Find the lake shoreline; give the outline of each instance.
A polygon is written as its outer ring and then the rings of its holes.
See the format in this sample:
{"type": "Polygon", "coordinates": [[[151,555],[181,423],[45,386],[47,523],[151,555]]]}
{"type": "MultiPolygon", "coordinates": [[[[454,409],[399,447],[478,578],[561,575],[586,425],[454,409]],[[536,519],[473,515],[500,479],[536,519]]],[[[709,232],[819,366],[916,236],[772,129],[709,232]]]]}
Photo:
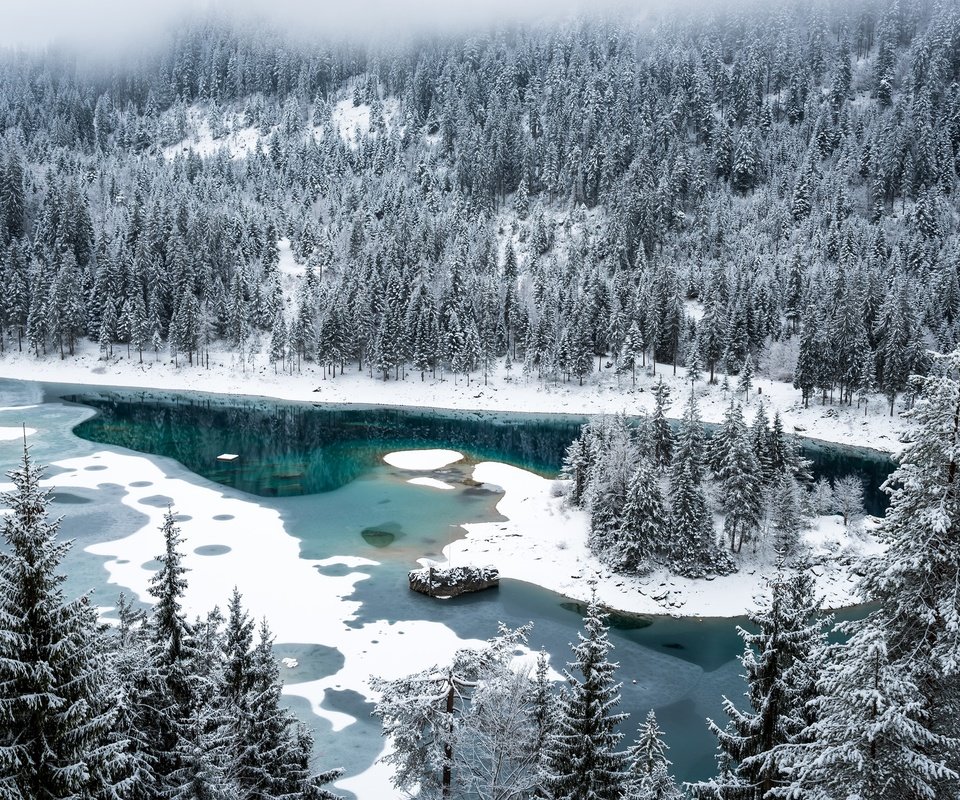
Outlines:
{"type": "MultiPolygon", "coordinates": [[[[306,363],[298,374],[275,373],[261,355],[256,366],[241,369],[232,353],[210,353],[210,368],[180,366],[145,355],[144,364],[119,354],[104,362],[94,344],[83,341],[76,356],[61,359],[53,354],[38,358],[26,352],[8,352],[0,358],[0,378],[48,383],[147,391],[196,391],[223,396],[354,407],[372,406],[462,412],[506,412],[587,417],[622,412],[632,416],[649,412],[654,404],[651,389],[661,378],[672,390],[669,417],[680,418],[690,389],[681,367],[674,378],[671,368],[662,365],[655,375],[639,370],[635,387],[628,376],[616,376],[611,370],[591,373],[583,387],[573,383],[555,383],[508,372],[500,364],[487,378],[429,377],[421,382],[419,374],[408,372],[405,379],[384,382],[350,370],[334,378],[326,378],[322,368],[306,363]]],[[[883,397],[876,396],[865,410],[839,405],[821,405],[816,401],[804,408],[797,390],[788,384],[758,377],[744,414],[750,419],[762,403],[769,417],[779,411],[787,432],[829,444],[861,447],[894,456],[902,450],[906,421],[897,416],[889,418],[883,397]]],[[[700,381],[694,385],[704,422],[720,423],[732,397],[723,388],[700,381]]]]}

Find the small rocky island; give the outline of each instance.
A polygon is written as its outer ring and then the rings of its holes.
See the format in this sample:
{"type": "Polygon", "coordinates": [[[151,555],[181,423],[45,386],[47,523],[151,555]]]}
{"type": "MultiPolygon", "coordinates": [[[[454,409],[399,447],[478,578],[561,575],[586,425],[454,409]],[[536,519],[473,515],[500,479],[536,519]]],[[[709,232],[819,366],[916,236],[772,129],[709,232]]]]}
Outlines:
{"type": "Polygon", "coordinates": [[[447,568],[430,566],[410,571],[408,577],[411,590],[437,598],[448,598],[471,592],[476,592],[499,587],[499,571],[491,566],[480,567],[470,566],[447,568]]]}

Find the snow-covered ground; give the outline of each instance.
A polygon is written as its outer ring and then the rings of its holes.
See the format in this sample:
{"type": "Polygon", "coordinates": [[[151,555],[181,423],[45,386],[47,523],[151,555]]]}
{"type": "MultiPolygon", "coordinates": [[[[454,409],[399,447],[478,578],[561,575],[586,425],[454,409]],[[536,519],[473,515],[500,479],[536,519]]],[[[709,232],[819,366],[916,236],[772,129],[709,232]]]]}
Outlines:
{"type": "MultiPolygon", "coordinates": [[[[656,377],[648,370],[638,369],[634,388],[630,374],[617,376],[611,368],[590,374],[582,387],[575,382],[556,383],[522,375],[518,364],[508,373],[499,364],[485,381],[476,373],[469,382],[460,375],[421,379],[419,372],[409,372],[405,379],[382,381],[357,372],[355,362],[344,375],[325,379],[322,367],[305,362],[300,373],[288,374],[268,363],[268,341],[262,341],[257,354],[244,365],[235,354],[216,350],[210,352],[209,369],[172,364],[163,352],[158,362],[149,351],[140,364],[135,351],[129,359],[122,344],[114,347],[114,359],[102,361],[96,344],[82,341],[77,355],[62,360],[55,353],[39,359],[27,352],[8,351],[0,360],[0,378],[170,390],[193,390],[235,395],[248,395],[309,402],[370,404],[457,409],[589,415],[622,412],[633,415],[653,409],[652,387],[660,377],[673,389],[670,416],[680,417],[690,389],[683,368],[678,367],[676,378],[668,365],[658,365],[656,377]]],[[[804,409],[799,392],[788,383],[757,377],[745,414],[749,422],[762,401],[770,417],[779,410],[786,430],[826,441],[868,447],[893,453],[900,452],[905,421],[898,414],[890,418],[885,398],[874,396],[866,409],[813,402],[804,409]]],[[[708,385],[703,379],[695,384],[702,417],[707,422],[719,422],[731,401],[730,392],[723,390],[720,375],[716,385],[708,385]]],[[[736,388],[735,377],[728,382],[736,388]]]]}
{"type": "MultiPolygon", "coordinates": [[[[371,106],[367,104],[353,105],[352,99],[348,98],[340,101],[334,105],[331,114],[333,123],[342,139],[353,148],[358,147],[361,139],[369,137],[371,133],[371,106]]],[[[395,98],[388,98],[383,101],[383,108],[382,121],[386,130],[390,131],[396,126],[399,115],[399,101],[395,98]]]]}
{"type": "MultiPolygon", "coordinates": [[[[210,109],[202,105],[193,105],[186,110],[186,125],[187,135],[179,141],[165,147],[162,152],[164,159],[171,160],[192,150],[202,158],[209,158],[224,149],[230,157],[235,159],[244,158],[256,152],[258,145],[266,147],[267,136],[257,126],[245,125],[241,114],[225,111],[220,118],[222,122],[222,130],[215,133],[210,123],[210,109]]],[[[372,107],[368,104],[353,105],[351,98],[338,101],[332,108],[330,122],[304,128],[304,137],[311,136],[318,142],[332,125],[338,134],[351,148],[356,149],[362,139],[377,135],[371,128],[371,115],[372,107]]],[[[403,126],[399,125],[400,109],[398,98],[385,98],[382,102],[382,126],[389,133],[396,127],[402,134],[403,126]]],[[[277,127],[271,126],[270,133],[277,127]]]]}
{"type": "MultiPolygon", "coordinates": [[[[496,507],[506,521],[465,524],[467,536],[443,549],[447,565],[493,565],[499,569],[501,576],[532,583],[577,600],[587,600],[595,583],[599,600],[609,608],[632,613],[683,616],[721,617],[742,616],[753,604],[765,576],[774,574],[773,559],[743,551],[741,572],[709,580],[681,578],[661,570],[640,578],[611,573],[588,550],[589,515],[585,511],[568,507],[555,489],[555,482],[513,466],[495,462],[483,462],[474,467],[473,480],[502,488],[505,494],[496,507]]],[[[863,557],[881,552],[873,533],[877,521],[869,517],[862,526],[845,528],[839,516],[820,517],[803,537],[811,550],[813,571],[817,579],[817,589],[826,608],[839,608],[861,602],[854,590],[856,566],[863,557]]]]}

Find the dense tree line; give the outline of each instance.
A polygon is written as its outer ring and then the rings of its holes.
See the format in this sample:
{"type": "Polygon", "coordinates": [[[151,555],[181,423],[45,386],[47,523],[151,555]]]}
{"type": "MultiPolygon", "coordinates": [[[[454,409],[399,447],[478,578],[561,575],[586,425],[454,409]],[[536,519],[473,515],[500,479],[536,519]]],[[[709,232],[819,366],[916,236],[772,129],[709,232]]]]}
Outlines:
{"type": "Polygon", "coordinates": [[[664,416],[670,393],[662,381],[654,387],[655,401],[652,414],[630,422],[623,416],[597,418],[582,427],[580,436],[568,447],[562,475],[569,480],[567,501],[590,511],[589,549],[611,568],[624,573],[643,574],[661,566],[688,577],[728,573],[737,568],[736,556],[747,542],[751,553],[762,551],[794,562],[804,556],[801,534],[818,514],[842,514],[846,526],[863,514],[863,484],[853,476],[814,481],[793,437],[785,433],[778,413],[771,421],[760,404],[750,426],[744,421],[742,406],[732,400],[722,423],[708,439],[692,392],[675,431],[664,416]],[[722,533],[715,528],[715,513],[722,517],[722,533]]]}
{"type": "Polygon", "coordinates": [[[108,357],[117,349],[202,364],[214,344],[264,356],[291,370],[310,360],[332,375],[355,367],[387,379],[405,372],[485,373],[503,361],[545,379],[581,381],[607,362],[626,372],[659,362],[715,373],[749,371],[769,359],[769,373],[793,380],[803,396],[860,403],[879,389],[895,404],[910,374],[927,370],[926,348],[953,349],[960,305],[954,206],[960,138],[960,15],[955,0],[860,0],[839,4],[810,0],[786,0],[777,6],[718,3],[689,16],[673,11],[642,19],[589,17],[562,25],[504,27],[462,36],[426,37],[389,48],[294,42],[267,28],[247,29],[213,17],[183,29],[138,60],[92,71],[63,52],[6,53],[0,61],[0,233],[4,249],[0,346],[70,354],[87,337],[108,357]],[[203,125],[214,138],[242,129],[253,133],[256,145],[240,154],[192,150],[188,136],[203,125]],[[306,271],[291,289],[278,268],[278,241],[285,236],[306,271]],[[339,136],[341,102],[370,120],[364,135],[339,136]]]}
{"type": "Polygon", "coordinates": [[[181,607],[187,584],[175,515],[168,511],[162,529],[165,547],[149,589],[154,605],[147,614],[120,595],[115,626],[101,624],[88,594],[72,600],[64,597],[60,565],[71,543],[57,540],[58,522],[47,518],[48,491],[40,489],[42,470],[32,462],[26,449],[20,467],[9,473],[15,488],[2,498],[10,511],[3,519],[0,559],[0,796],[14,800],[85,798],[101,800],[144,800],[160,798],[207,800],[335,798],[323,785],[339,777],[339,769],[316,775],[311,769],[313,736],[281,703],[281,681],[266,620],[257,628],[244,609],[240,594],[235,589],[225,616],[216,608],[205,617],[189,622],[181,607]]]}

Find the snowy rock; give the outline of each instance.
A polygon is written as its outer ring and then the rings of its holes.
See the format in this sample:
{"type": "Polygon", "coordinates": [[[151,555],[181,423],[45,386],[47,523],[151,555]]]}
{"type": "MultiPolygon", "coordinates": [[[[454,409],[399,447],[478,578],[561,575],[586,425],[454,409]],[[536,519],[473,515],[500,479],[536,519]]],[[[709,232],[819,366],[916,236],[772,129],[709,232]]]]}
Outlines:
{"type": "Polygon", "coordinates": [[[499,586],[499,571],[492,566],[478,567],[474,566],[466,567],[442,568],[431,566],[410,571],[408,575],[410,588],[414,591],[434,597],[448,598],[471,592],[481,591],[499,586]]]}

